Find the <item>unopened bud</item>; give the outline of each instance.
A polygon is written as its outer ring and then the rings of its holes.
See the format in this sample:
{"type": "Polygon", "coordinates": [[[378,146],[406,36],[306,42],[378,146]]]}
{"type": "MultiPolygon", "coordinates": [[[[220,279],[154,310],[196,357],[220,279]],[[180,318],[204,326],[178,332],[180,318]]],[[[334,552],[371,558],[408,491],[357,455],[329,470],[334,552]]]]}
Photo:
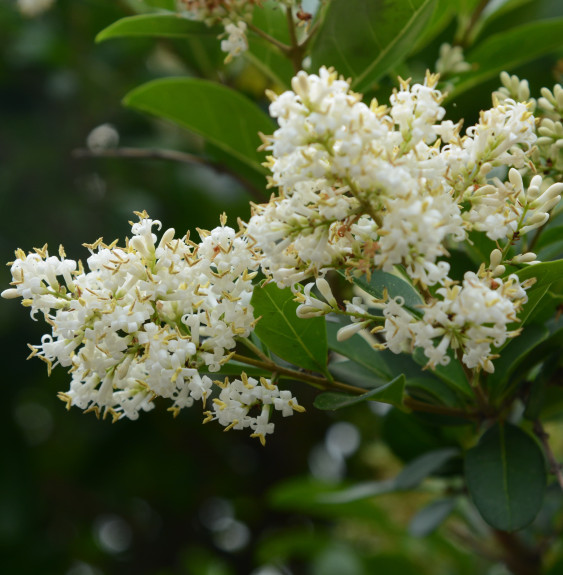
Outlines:
{"type": "Polygon", "coordinates": [[[515,256],[511,261],[513,263],[531,263],[536,260],[536,254],[532,252],[526,252],[526,253],[515,256]]]}
{"type": "Polygon", "coordinates": [[[329,284],[327,280],[323,278],[316,278],[316,285],[318,289],[322,296],[323,296],[330,306],[334,308],[338,306],[337,302],[332,292],[329,284]]]}
{"type": "Polygon", "coordinates": [[[339,329],[337,333],[337,339],[340,343],[347,340],[367,326],[369,322],[365,321],[366,322],[362,322],[352,323],[339,329]]]}

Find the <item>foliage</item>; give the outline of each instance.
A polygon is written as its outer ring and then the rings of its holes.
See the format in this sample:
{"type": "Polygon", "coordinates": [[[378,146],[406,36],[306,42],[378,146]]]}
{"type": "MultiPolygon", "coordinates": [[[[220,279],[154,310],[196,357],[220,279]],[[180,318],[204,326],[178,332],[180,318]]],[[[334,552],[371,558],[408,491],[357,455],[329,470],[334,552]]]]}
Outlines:
{"type": "MultiPolygon", "coordinates": [[[[283,426],[315,434],[324,412],[336,412],[342,435],[308,457],[316,480],[295,478],[278,484],[271,493],[269,507],[331,520],[308,532],[303,526],[273,531],[259,543],[252,566],[308,573],[463,572],[468,555],[454,541],[483,554],[471,564],[483,572],[501,561],[515,575],[545,572],[560,560],[558,545],[563,479],[557,460],[559,446],[546,434],[560,414],[562,269],[563,93],[557,71],[563,15],[557,2],[536,1],[532,18],[529,3],[422,0],[414,2],[299,1],[157,2],[131,0],[95,36],[100,48],[142,40],[152,47],[159,40],[173,71],[147,78],[141,71],[120,87],[125,108],[174,124],[170,145],[157,140],[154,147],[115,147],[111,128],[92,133],[82,157],[162,158],[222,173],[229,188],[253,198],[250,218],[244,200],[221,216],[218,228],[209,213],[201,224],[186,200],[171,203],[175,224],[196,228],[200,241],[169,229],[156,236],[160,223],[141,210],[126,242],[85,244],[90,253],[86,265],[37,247],[34,252],[17,251],[7,298],[21,297],[33,315],[43,315],[53,329],[31,351],[49,366],[71,367],[71,389],[58,395],[65,403],[113,420],[137,417],[166,398],[174,415],[201,400],[206,421],[216,420],[227,430],[246,429],[276,454],[284,445],[275,438],[283,426]],[[354,462],[345,481],[347,442],[362,428],[364,454],[379,446],[369,465],[354,462]],[[426,551],[401,557],[402,546],[426,536],[426,551]],[[527,82],[505,72],[530,72],[537,85],[532,99],[527,82]],[[501,85],[490,100],[490,81],[501,72],[501,85]],[[386,542],[377,554],[372,543],[384,534],[386,542]],[[277,410],[295,421],[274,423],[277,410]],[[299,390],[308,385],[318,392],[314,399],[299,390]],[[428,572],[427,557],[441,556],[428,572]],[[272,102],[265,112],[264,89],[272,102]],[[358,91],[376,98],[370,104],[358,91]]],[[[232,566],[194,546],[179,573],[230,573],[232,566]]],[[[216,547],[229,553],[245,546],[229,546],[227,528],[210,527],[216,547]]],[[[231,537],[249,530],[229,512],[231,537]]],[[[143,454],[136,454],[129,465],[142,471],[143,454]]],[[[176,427],[195,427],[182,415],[176,427]]]]}

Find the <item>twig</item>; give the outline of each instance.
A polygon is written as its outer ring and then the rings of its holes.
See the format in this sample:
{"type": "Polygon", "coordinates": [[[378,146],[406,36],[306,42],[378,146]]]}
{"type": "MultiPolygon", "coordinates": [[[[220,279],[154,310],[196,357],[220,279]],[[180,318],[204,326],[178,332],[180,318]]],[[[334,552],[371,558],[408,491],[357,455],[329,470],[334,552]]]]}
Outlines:
{"type": "Polygon", "coordinates": [[[336,381],[330,382],[325,378],[306,373],[281,366],[268,359],[268,361],[258,360],[235,353],[232,357],[236,361],[264,369],[264,370],[308,383],[319,389],[327,390],[332,388],[336,390],[360,395],[366,393],[368,390],[336,381]]]}
{"type": "Polygon", "coordinates": [[[470,20],[459,41],[455,42],[459,45],[465,48],[469,45],[470,41],[470,36],[478,22],[479,18],[484,10],[487,6],[490,0],[481,0],[480,4],[477,7],[472,14],[470,20]]]}
{"type": "Polygon", "coordinates": [[[251,23],[247,23],[248,28],[262,38],[273,45],[277,48],[283,53],[287,55],[291,52],[291,47],[280,41],[275,38],[256,26],[251,23]]]}
{"type": "Polygon", "coordinates": [[[135,148],[124,147],[120,148],[110,149],[95,151],[83,148],[72,150],[72,157],[80,159],[87,158],[116,158],[139,159],[156,159],[188,164],[204,165],[221,174],[227,174],[235,179],[246,188],[252,197],[262,203],[265,198],[264,193],[257,188],[249,181],[223,165],[195,155],[174,150],[149,148],[145,149],[141,148],[135,148]]]}
{"type": "Polygon", "coordinates": [[[536,420],[534,423],[534,432],[542,444],[550,465],[551,471],[556,477],[560,487],[563,491],[563,473],[561,467],[554,454],[548,442],[549,434],[545,430],[540,420],[536,420]]]}

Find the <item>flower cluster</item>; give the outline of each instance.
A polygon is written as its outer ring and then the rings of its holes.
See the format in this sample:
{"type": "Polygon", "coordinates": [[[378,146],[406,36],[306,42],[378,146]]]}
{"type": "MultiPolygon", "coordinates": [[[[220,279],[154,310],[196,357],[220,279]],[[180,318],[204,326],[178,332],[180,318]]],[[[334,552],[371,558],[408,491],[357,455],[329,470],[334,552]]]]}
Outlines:
{"type": "MultiPolygon", "coordinates": [[[[533,176],[526,190],[523,179],[537,140],[532,101],[516,101],[507,90],[493,100],[494,107],[482,112],[478,123],[461,135],[460,126],[444,119],[443,96],[436,88],[437,77],[428,74],[423,85],[402,81],[386,107],[374,100],[368,107],[334,71],[322,67],[318,75],[301,72],[293,79],[292,90],[271,98],[270,114],[278,119],[279,129],[270,136],[263,136],[264,148],[272,153],[266,165],[271,169],[270,185],[281,190],[267,205],[255,206],[246,232],[253,237],[265,271],[281,286],[292,286],[300,303],[298,312],[303,318],[338,312],[338,305],[319,300],[311,290],[322,292],[318,280],[302,289],[295,284],[309,277],[322,278],[329,269],[345,268],[352,277],[378,269],[392,273],[399,265],[413,284],[421,286],[425,302],[418,318],[404,308],[401,298],[378,302],[385,318],[386,346],[398,353],[422,346],[432,367],[449,361],[448,349],[461,350],[460,357],[467,367],[492,371],[493,350],[519,331],[510,328],[527,297],[515,274],[504,280],[498,279],[505,269],[504,263],[527,263],[535,261],[535,253],[517,254],[509,261],[505,249],[492,270],[477,274],[467,272],[461,284],[451,279],[448,247],[464,241],[470,231],[480,232],[508,247],[513,240],[545,224],[560,199],[563,185],[544,183],[540,175],[533,176]],[[493,168],[511,167],[507,181],[487,178],[493,168]],[[484,316],[470,314],[472,309],[483,309],[484,316]]],[[[354,325],[341,331],[344,339],[365,326],[377,326],[381,319],[370,315],[367,303],[357,298],[345,305],[354,325]]],[[[557,109],[557,89],[545,105],[557,109]]]]}
{"type": "MultiPolygon", "coordinates": [[[[271,412],[280,410],[284,417],[302,409],[289,391],[282,391],[270,380],[242,375],[234,380],[214,381],[209,377],[234,357],[236,342],[249,337],[256,323],[251,302],[254,279],[260,270],[280,287],[293,289],[301,319],[340,313],[352,321],[337,334],[342,341],[365,328],[378,335],[376,345],[398,353],[423,349],[429,369],[448,364],[454,353],[467,370],[493,372],[496,351],[519,332],[517,321],[531,284],[506,273],[507,265],[535,264],[537,256],[518,243],[522,236],[543,226],[562,197],[563,183],[553,181],[549,168],[563,148],[563,88],[545,91],[536,105],[548,111],[539,140],[527,85],[504,74],[503,88],[493,96],[493,108],[481,112],[478,123],[461,134],[461,125],[446,120],[436,76],[428,74],[422,84],[401,81],[387,106],[374,101],[367,106],[334,71],[322,67],[318,75],[299,72],[292,81],[292,90],[271,97],[270,114],[279,121],[279,129],[262,139],[268,152],[269,185],[280,189],[266,204],[253,205],[251,219],[236,232],[225,223],[211,231],[199,230],[199,243],[166,230],[158,240],[152,229],[161,224],[142,212],[123,248],[100,240],[89,246],[88,271],[60,251],[58,257],[49,255],[46,246],[28,255],[19,249],[12,265],[13,287],[1,293],[5,297],[21,297],[33,314],[42,313],[53,329],[31,350],[51,367],[58,364],[71,369],[71,389],[60,396],[69,404],[114,417],[136,418],[140,411],[152,409],[154,397],[169,398],[174,413],[196,401],[211,402],[205,421],[216,420],[228,429],[248,429],[263,442],[272,431],[271,412]],[[421,303],[407,305],[403,296],[390,297],[385,288],[381,300],[357,291],[350,301],[338,302],[324,275],[338,268],[349,278],[385,273],[400,275],[421,303]],[[453,274],[449,255],[464,245],[469,233],[485,235],[496,244],[487,267],[482,261],[477,273],[468,269],[463,276],[453,274]]],[[[242,2],[183,0],[184,5],[210,24],[242,9],[242,2]]]]}
{"type": "Polygon", "coordinates": [[[208,26],[223,25],[224,33],[220,35],[222,39],[221,46],[222,51],[227,52],[227,61],[239,55],[248,49],[248,42],[246,37],[247,23],[251,18],[254,6],[258,4],[257,0],[178,0],[178,6],[180,11],[192,19],[204,22],[208,26]]]}
{"type": "Polygon", "coordinates": [[[494,372],[492,360],[497,356],[492,353],[492,346],[497,348],[503,345],[507,339],[521,333],[518,329],[509,329],[510,325],[518,321],[517,314],[527,300],[525,289],[529,284],[522,285],[514,274],[505,279],[493,278],[491,273],[480,275],[467,271],[461,285],[455,284],[440,288],[436,292],[436,298],[423,307],[423,315],[421,319],[416,318],[404,308],[404,301],[398,297],[387,302],[384,309],[386,337],[389,349],[397,354],[420,346],[428,359],[429,368],[450,363],[449,350],[459,351],[460,358],[468,369],[480,368],[487,372],[494,372]]]}
{"type": "MultiPolygon", "coordinates": [[[[198,244],[185,237],[176,239],[174,229],[167,229],[158,241],[152,229],[161,222],[151,220],[146,213],[139,213],[139,222],[132,224],[132,237],[124,247],[104,244],[101,239],[89,246],[88,273],[74,260],[66,259],[62,248],[58,257],[50,256],[46,246],[27,255],[19,249],[11,268],[14,287],[3,292],[3,297],[23,297],[23,305],[31,307],[32,316],[41,311],[52,328],[52,334],[45,334],[40,345],[32,346],[33,353],[52,367],[58,364],[70,368],[72,379],[69,391],[60,396],[69,404],[117,418],[124,416],[135,419],[140,411],[152,409],[154,397],[163,397],[172,400],[172,412],[191,406],[196,399],[205,402],[212,395],[213,381],[206,373],[218,371],[231,356],[238,337],[248,337],[255,324],[250,298],[258,264],[248,239],[224,224],[211,231],[199,230],[201,240],[198,244]]],[[[297,406],[297,402],[272,387],[268,394],[256,394],[250,406],[264,401],[266,406],[283,397],[297,406]]],[[[218,418],[223,425],[230,425],[227,413],[218,418]]],[[[244,426],[254,424],[254,419],[248,417],[244,426]]],[[[266,432],[260,428],[255,434],[262,437],[266,432]]],[[[223,395],[229,385],[221,384],[223,395]]]]}

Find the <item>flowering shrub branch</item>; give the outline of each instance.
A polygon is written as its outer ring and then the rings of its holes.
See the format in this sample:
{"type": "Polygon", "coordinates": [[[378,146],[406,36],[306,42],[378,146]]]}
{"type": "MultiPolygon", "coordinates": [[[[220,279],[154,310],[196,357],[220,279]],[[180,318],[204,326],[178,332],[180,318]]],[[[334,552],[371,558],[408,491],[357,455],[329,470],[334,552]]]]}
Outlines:
{"type": "MultiPolygon", "coordinates": [[[[540,342],[559,341],[558,292],[563,260],[544,261],[532,250],[540,246],[550,220],[561,213],[563,150],[563,87],[543,88],[541,99],[532,100],[527,82],[503,72],[501,88],[492,94],[492,107],[481,112],[477,124],[467,127],[446,118],[440,75],[428,72],[420,82],[400,78],[387,103],[365,99],[335,70],[322,64],[315,73],[301,69],[314,37],[324,31],[320,16],[300,40],[297,27],[312,20],[295,1],[280,2],[287,18],[289,45],[253,24],[253,11],[263,9],[259,2],[181,0],[180,15],[223,29],[221,46],[229,61],[249,49],[247,30],[258,35],[289,59],[295,71],[288,90],[268,90],[270,116],[279,124],[270,134],[260,133],[272,195],[268,202],[251,204],[251,218],[231,229],[222,215],[218,228],[198,231],[198,242],[169,229],[157,236],[162,224],[140,211],[123,246],[98,240],[86,246],[90,253],[85,265],[67,258],[62,247],[57,258],[44,247],[27,254],[20,249],[11,265],[12,285],[1,296],[21,299],[34,319],[39,312],[52,329],[31,352],[51,367],[68,367],[71,388],[59,396],[67,404],[104,417],[133,419],[154,407],[156,397],[169,400],[173,414],[201,400],[205,418],[229,429],[246,429],[263,443],[274,430],[275,411],[285,417],[305,411],[285,381],[300,381],[323,391],[314,405],[332,409],[369,399],[391,405],[407,413],[419,412],[473,423],[472,441],[458,446],[465,451],[467,489],[486,522],[505,533],[530,524],[542,503],[546,480],[541,448],[514,421],[515,404],[522,401],[544,447],[548,443],[537,411],[523,394],[518,372],[522,357],[541,349],[526,325],[550,317],[540,342]],[[535,503],[519,508],[520,482],[497,486],[495,472],[486,465],[499,452],[509,452],[537,473],[532,479],[535,503]],[[372,371],[373,387],[359,385],[353,374],[339,382],[336,353],[372,371]],[[499,492],[507,499],[506,509],[491,509],[487,502],[499,492]]],[[[472,73],[459,48],[443,45],[437,67],[449,76],[472,73]]],[[[469,39],[487,4],[481,2],[461,37],[469,39]]],[[[198,124],[198,133],[218,137],[198,124]]]]}

